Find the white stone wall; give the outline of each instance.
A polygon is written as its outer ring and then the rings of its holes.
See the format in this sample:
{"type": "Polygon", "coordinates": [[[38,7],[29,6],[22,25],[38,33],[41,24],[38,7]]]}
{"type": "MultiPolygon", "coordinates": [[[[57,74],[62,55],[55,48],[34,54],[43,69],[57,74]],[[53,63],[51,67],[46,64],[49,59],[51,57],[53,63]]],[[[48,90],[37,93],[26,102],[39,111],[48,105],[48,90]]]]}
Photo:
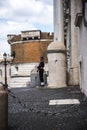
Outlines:
{"type": "Polygon", "coordinates": [[[55,0],[53,1],[54,13],[54,42],[53,42],[49,45],[47,50],[48,54],[48,62],[49,74],[49,78],[48,87],[51,88],[59,88],[66,87],[66,61],[65,52],[64,37],[64,23],[63,14],[64,16],[63,11],[63,0],[55,0]]]}
{"type": "Polygon", "coordinates": [[[48,80],[48,84],[50,88],[61,88],[66,86],[66,73],[63,72],[66,72],[66,65],[65,54],[61,53],[52,53],[51,55],[51,52],[48,56],[48,59],[52,59],[48,61],[49,63],[49,68],[51,71],[51,76],[49,76],[48,80]]]}
{"type": "MultiPolygon", "coordinates": [[[[82,18],[82,22],[79,29],[79,40],[78,44],[79,50],[79,60],[78,58],[79,62],[79,74],[80,88],[82,89],[82,93],[83,91],[87,97],[87,27],[84,26],[84,22],[82,18]]],[[[87,11],[86,9],[86,13],[87,15],[87,11]]],[[[86,7],[87,9],[87,4],[86,7]]]]}
{"type": "Polygon", "coordinates": [[[78,9],[78,4],[79,0],[71,0],[71,10],[70,8],[71,16],[71,35],[70,33],[71,37],[71,47],[70,52],[71,50],[70,55],[70,66],[69,79],[68,84],[71,85],[79,85],[78,74],[78,30],[76,26],[75,28],[75,19],[78,9]]]}

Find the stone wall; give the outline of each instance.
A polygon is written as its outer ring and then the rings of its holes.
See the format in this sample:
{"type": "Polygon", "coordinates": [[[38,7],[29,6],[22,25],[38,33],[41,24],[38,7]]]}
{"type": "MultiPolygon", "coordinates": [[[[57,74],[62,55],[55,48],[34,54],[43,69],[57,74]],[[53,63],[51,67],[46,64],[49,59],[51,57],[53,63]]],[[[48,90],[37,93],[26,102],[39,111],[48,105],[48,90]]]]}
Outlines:
{"type": "Polygon", "coordinates": [[[48,45],[49,45],[51,41],[44,41],[46,40],[42,41],[36,41],[32,40],[34,41],[27,41],[25,42],[21,41],[21,43],[17,42],[17,43],[11,45],[11,52],[15,52],[16,55],[15,56],[14,63],[20,63],[35,62],[39,62],[40,57],[43,56],[45,58],[45,62],[47,62],[47,53],[46,53],[48,45]]]}
{"type": "Polygon", "coordinates": [[[77,1],[75,0],[71,0],[71,3],[70,8],[71,6],[70,10],[71,14],[70,12],[71,18],[71,35],[70,33],[71,37],[71,41],[70,52],[70,67],[69,76],[67,77],[69,77],[68,81],[69,79],[68,84],[71,85],[79,85],[78,74],[78,31],[76,27],[75,26],[75,19],[78,7],[77,6],[77,1]]]}
{"type": "MultiPolygon", "coordinates": [[[[79,64],[79,75],[80,87],[83,93],[85,93],[86,97],[87,95],[87,26],[85,26],[84,22],[84,18],[83,16],[81,24],[79,28],[79,40],[78,44],[79,42],[78,48],[79,46],[79,60],[78,58],[79,64]]],[[[87,10],[85,10],[86,12],[85,13],[87,14],[87,10]]],[[[86,5],[86,9],[87,9],[87,3],[86,5]]],[[[87,20],[87,17],[86,18],[87,20]]]]}

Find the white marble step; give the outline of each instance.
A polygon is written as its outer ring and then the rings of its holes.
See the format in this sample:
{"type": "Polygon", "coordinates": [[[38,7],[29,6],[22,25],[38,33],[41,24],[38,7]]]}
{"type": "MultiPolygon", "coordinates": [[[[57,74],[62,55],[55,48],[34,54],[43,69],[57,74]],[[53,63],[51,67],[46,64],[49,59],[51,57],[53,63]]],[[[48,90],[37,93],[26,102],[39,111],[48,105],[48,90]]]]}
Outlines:
{"type": "Polygon", "coordinates": [[[11,78],[10,87],[25,87],[29,86],[30,81],[30,77],[17,77],[15,78],[11,78]]]}

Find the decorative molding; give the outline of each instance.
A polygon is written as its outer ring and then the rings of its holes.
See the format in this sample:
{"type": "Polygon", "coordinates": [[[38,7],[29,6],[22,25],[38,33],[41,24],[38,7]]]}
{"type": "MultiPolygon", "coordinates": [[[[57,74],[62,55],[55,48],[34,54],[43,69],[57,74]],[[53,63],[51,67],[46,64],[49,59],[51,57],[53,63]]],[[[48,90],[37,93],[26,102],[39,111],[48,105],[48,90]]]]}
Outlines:
{"type": "Polygon", "coordinates": [[[47,53],[66,53],[66,50],[48,50],[47,53]]]}
{"type": "Polygon", "coordinates": [[[11,78],[20,77],[30,77],[30,75],[12,75],[11,78]]]}

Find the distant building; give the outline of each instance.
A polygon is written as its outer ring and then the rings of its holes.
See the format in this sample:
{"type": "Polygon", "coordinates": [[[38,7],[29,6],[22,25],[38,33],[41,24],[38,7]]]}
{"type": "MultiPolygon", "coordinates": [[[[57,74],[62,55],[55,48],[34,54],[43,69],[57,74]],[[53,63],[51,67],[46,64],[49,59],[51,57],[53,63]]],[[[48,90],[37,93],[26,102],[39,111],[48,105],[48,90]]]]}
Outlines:
{"type": "Polygon", "coordinates": [[[47,55],[47,49],[48,45],[52,42],[53,38],[53,33],[46,32],[42,32],[39,30],[30,30],[28,31],[22,31],[20,35],[7,35],[8,39],[8,43],[10,44],[11,48],[11,53],[14,57],[13,64],[12,62],[11,69],[11,82],[10,86],[13,87],[24,87],[29,85],[30,83],[30,78],[31,70],[35,68],[35,66],[37,66],[39,62],[41,56],[43,56],[45,60],[45,70],[48,71],[47,62],[48,62],[47,55]]]}

